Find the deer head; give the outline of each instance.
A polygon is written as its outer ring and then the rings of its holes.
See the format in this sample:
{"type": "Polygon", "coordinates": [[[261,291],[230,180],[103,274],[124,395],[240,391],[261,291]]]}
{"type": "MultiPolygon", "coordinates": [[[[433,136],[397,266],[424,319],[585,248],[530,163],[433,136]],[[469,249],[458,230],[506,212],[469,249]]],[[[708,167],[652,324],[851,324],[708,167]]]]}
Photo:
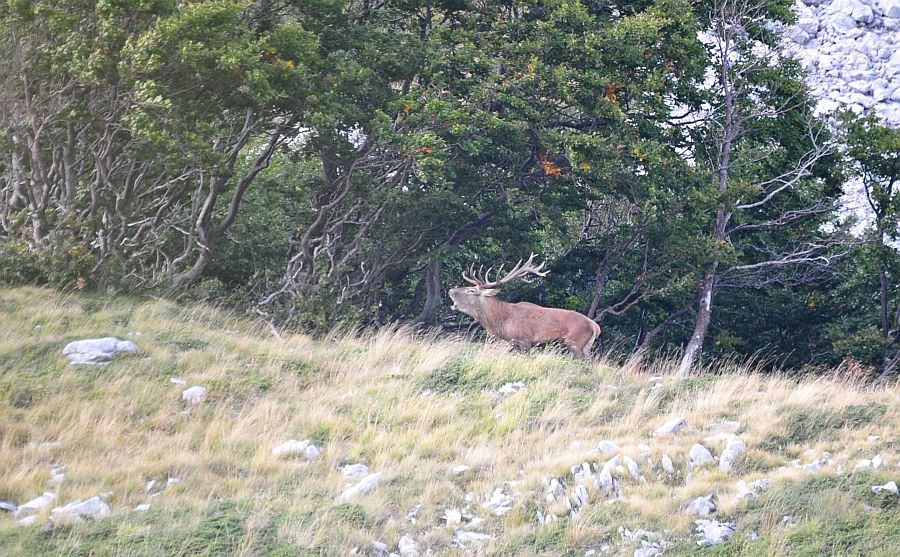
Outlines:
{"type": "Polygon", "coordinates": [[[449,295],[453,303],[451,309],[463,312],[478,319],[479,310],[483,309],[485,298],[496,296],[499,291],[499,287],[515,280],[519,280],[527,283],[533,280],[532,275],[542,277],[546,276],[549,270],[544,270],[545,262],[538,265],[533,264],[536,254],[532,253],[525,263],[521,260],[511,270],[503,276],[503,264],[499,267],[494,275],[494,280],[489,280],[493,267],[484,272],[482,265],[475,273],[474,264],[470,268],[468,273],[463,273],[462,278],[473,286],[450,289],[449,295]]]}

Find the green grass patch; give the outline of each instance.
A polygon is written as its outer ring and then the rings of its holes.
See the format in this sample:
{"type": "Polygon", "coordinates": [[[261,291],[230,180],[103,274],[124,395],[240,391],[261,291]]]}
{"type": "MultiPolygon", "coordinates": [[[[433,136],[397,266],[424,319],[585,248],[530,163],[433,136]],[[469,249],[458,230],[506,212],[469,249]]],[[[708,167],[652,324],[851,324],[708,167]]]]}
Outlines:
{"type": "Polygon", "coordinates": [[[477,364],[468,358],[453,360],[434,370],[422,378],[420,382],[420,389],[424,391],[431,391],[437,393],[464,392],[471,392],[480,391],[492,385],[492,379],[491,368],[485,364],[477,364]]]}
{"type": "Polygon", "coordinates": [[[781,428],[785,433],[770,434],[761,444],[764,450],[775,451],[793,444],[805,444],[816,441],[835,431],[845,428],[855,429],[866,425],[881,423],[887,411],[887,406],[881,403],[871,402],[863,405],[851,405],[839,410],[814,408],[807,408],[794,411],[784,418],[781,428]]]}

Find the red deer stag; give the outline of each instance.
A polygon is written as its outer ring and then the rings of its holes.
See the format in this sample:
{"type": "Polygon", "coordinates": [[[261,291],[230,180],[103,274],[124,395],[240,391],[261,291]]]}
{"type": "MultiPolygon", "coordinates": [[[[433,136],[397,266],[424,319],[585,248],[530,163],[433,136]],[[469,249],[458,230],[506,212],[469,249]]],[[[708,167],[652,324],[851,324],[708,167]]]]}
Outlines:
{"type": "Polygon", "coordinates": [[[588,358],[593,343],[599,336],[601,331],[598,324],[584,315],[572,310],[549,308],[526,302],[508,303],[496,298],[499,286],[517,279],[530,283],[528,275],[545,276],[549,271],[543,270],[545,263],[533,266],[534,253],[523,263],[521,259],[513,269],[501,278],[502,264],[493,281],[488,280],[492,268],[482,275],[480,270],[476,275],[473,265],[463,279],[474,286],[449,289],[449,295],[453,302],[451,309],[462,312],[479,321],[491,335],[508,341],[519,350],[526,351],[536,344],[550,343],[557,340],[562,341],[573,355],[588,358]]]}

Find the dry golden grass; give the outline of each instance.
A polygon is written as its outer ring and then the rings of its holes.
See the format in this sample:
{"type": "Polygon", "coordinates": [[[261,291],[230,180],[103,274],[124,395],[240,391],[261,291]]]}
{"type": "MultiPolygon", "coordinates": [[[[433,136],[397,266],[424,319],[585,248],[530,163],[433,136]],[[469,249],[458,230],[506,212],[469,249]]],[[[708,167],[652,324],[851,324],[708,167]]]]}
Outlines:
{"type": "MultiPolygon", "coordinates": [[[[579,554],[608,545],[612,554],[630,555],[638,544],[617,535],[618,526],[662,532],[675,544],[668,553],[693,552],[692,519],[683,506],[696,495],[717,494],[720,518],[743,517],[761,537],[759,542],[730,541],[735,553],[791,554],[797,546],[779,514],[800,496],[777,499],[761,510],[733,500],[736,481],[767,477],[774,485],[799,485],[813,474],[791,466],[791,460],[812,461],[827,450],[833,458],[816,476],[845,477],[859,459],[880,454],[890,467],[860,482],[897,479],[900,390],[897,386],[875,388],[838,378],[798,380],[757,374],[734,364],[683,381],[667,376],[673,362],[583,363],[550,351],[517,356],[503,346],[413,334],[395,327],[364,335],[336,333],[318,342],[302,334],[276,339],[263,330],[216,309],[158,301],[112,300],[24,287],[0,291],[0,499],[21,503],[50,490],[58,504],[107,492],[112,518],[53,529],[44,512],[35,527],[19,527],[11,517],[0,515],[0,552],[115,555],[174,554],[327,554],[372,553],[375,539],[394,549],[405,533],[436,554],[579,554]],[[546,504],[544,481],[560,477],[571,486],[572,465],[606,460],[595,449],[604,438],[613,441],[640,466],[647,482],[622,479],[623,500],[610,502],[596,492],[578,517],[539,527],[535,512],[566,514],[563,504],[546,504]],[[685,458],[690,447],[713,433],[704,426],[723,419],[739,421],[748,452],[732,473],[710,467],[688,471],[685,458]],[[107,365],[72,367],[60,353],[66,342],[100,335],[134,339],[142,353],[107,365]],[[348,482],[336,469],[344,463],[364,462],[382,477],[376,491],[345,504],[338,499],[348,482]],[[463,547],[453,543],[454,530],[440,519],[446,508],[466,509],[485,520],[481,526],[461,528],[490,534],[495,540],[463,547]],[[314,461],[275,458],[271,448],[289,439],[311,439],[324,449],[314,461]],[[493,517],[480,503],[509,480],[516,507],[503,517],[493,517]],[[687,418],[687,427],[675,436],[650,437],[655,428],[676,415],[687,418]],[[190,409],[181,400],[181,390],[194,384],[209,388],[207,400],[190,409]],[[165,484],[168,477],[179,479],[152,498],[143,488],[150,479],[165,484]],[[671,456],[680,474],[670,478],[659,469],[662,454],[671,456]],[[500,385],[523,380],[527,387],[511,395],[497,395],[500,385]],[[52,467],[66,466],[64,481],[48,485],[52,467]],[[152,505],[147,513],[130,511],[140,502],[152,505]],[[472,469],[457,476],[450,471],[461,463],[472,469]],[[421,504],[415,524],[406,514],[421,504]],[[188,382],[183,386],[169,382],[174,375],[188,382]],[[654,388],[651,375],[666,376],[654,388]]],[[[835,510],[863,508],[859,498],[839,484],[807,507],[808,528],[813,528],[835,510]]],[[[723,446],[705,443],[716,456],[723,446]]]]}

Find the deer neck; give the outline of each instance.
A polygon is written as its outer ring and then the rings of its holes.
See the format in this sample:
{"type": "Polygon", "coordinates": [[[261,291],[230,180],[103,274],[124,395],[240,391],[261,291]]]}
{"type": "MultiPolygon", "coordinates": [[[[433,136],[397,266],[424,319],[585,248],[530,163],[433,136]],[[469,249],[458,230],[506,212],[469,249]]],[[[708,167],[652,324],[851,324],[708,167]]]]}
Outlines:
{"type": "Polygon", "coordinates": [[[480,309],[478,319],[481,323],[492,335],[496,336],[499,331],[502,324],[509,316],[509,308],[510,304],[494,297],[484,297],[480,309]]]}

